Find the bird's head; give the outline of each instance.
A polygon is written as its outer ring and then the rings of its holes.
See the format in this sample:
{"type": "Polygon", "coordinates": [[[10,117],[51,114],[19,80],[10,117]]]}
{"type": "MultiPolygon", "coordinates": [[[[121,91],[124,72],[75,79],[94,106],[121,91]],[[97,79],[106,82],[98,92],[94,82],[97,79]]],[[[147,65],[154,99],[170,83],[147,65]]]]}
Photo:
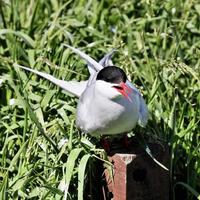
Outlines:
{"type": "Polygon", "coordinates": [[[120,97],[124,97],[130,100],[129,97],[129,93],[133,92],[132,91],[130,87],[126,84],[127,77],[124,71],[121,69],[115,66],[108,66],[99,71],[96,78],[96,87],[95,87],[98,93],[110,99],[114,99],[120,97]]]}

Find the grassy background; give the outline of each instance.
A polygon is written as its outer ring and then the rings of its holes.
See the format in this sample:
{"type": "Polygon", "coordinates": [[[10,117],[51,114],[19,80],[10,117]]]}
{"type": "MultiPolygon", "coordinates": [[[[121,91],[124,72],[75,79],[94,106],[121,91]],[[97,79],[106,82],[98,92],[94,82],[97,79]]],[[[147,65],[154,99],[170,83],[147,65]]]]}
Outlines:
{"type": "Polygon", "coordinates": [[[104,0],[75,1],[41,0],[24,1],[20,0],[0,0],[0,157],[0,199],[29,199],[59,199],[67,197],[71,199],[82,199],[84,187],[84,175],[93,165],[93,161],[100,150],[94,148],[95,142],[91,143],[90,137],[82,138],[78,136],[78,132],[74,124],[75,120],[75,111],[77,100],[47,81],[39,77],[21,70],[15,70],[13,66],[14,62],[51,74],[58,78],[68,80],[85,80],[88,75],[84,62],[67,49],[63,48],[61,44],[66,43],[79,48],[98,60],[107,52],[114,48],[119,48],[119,53],[114,58],[114,62],[128,73],[129,78],[141,89],[147,102],[150,113],[150,119],[145,131],[148,136],[166,141],[170,147],[171,168],[170,175],[174,199],[196,199],[200,191],[200,135],[199,131],[200,107],[200,19],[200,3],[196,0],[182,0],[156,1],[144,0],[140,1],[104,0]],[[57,188],[60,183],[66,183],[64,193],[57,188]]]}

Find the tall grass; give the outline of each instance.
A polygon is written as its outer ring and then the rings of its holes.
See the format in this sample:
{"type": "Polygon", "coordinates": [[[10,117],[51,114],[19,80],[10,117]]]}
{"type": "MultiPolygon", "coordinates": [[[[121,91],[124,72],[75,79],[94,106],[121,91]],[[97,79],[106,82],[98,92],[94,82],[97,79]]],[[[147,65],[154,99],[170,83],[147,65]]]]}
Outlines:
{"type": "Polygon", "coordinates": [[[200,26],[200,5],[198,1],[188,0],[150,1],[146,0],[140,1],[100,1],[94,0],[84,1],[32,0],[28,1],[16,0],[0,0],[0,120],[0,199],[29,199],[60,199],[64,198],[75,199],[82,199],[85,187],[84,180],[88,180],[90,176],[89,172],[97,155],[102,155],[100,149],[96,149],[96,142],[88,136],[80,136],[75,126],[75,111],[77,100],[51,83],[39,77],[14,68],[12,63],[17,63],[51,74],[60,79],[71,80],[83,80],[87,78],[88,74],[85,63],[67,49],[63,48],[61,44],[66,43],[79,48],[98,60],[107,52],[113,48],[118,48],[119,52],[114,58],[114,62],[125,70],[130,78],[141,90],[147,102],[150,113],[150,120],[145,130],[147,135],[167,142],[170,148],[171,170],[171,182],[173,190],[174,199],[194,199],[200,196],[200,135],[199,131],[200,111],[200,26]]]}

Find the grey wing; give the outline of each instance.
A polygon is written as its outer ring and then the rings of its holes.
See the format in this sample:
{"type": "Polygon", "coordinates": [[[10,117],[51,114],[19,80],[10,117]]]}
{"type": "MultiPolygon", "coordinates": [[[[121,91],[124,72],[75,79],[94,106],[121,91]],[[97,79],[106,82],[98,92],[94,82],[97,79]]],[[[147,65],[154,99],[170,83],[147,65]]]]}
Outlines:
{"type": "Polygon", "coordinates": [[[92,58],[83,52],[76,48],[69,46],[71,45],[63,44],[65,46],[69,48],[75,53],[77,54],[87,62],[87,66],[90,74],[90,76],[87,82],[87,86],[91,85],[92,83],[96,81],[96,76],[99,70],[100,71],[103,67],[103,66],[92,58]]]}
{"type": "Polygon", "coordinates": [[[99,62],[99,65],[100,63],[103,67],[112,66],[113,65],[112,58],[113,54],[118,50],[114,49],[112,50],[103,57],[99,62]]]}
{"type": "Polygon", "coordinates": [[[65,46],[69,48],[75,53],[77,54],[82,58],[88,63],[88,69],[91,74],[94,72],[98,72],[99,71],[103,68],[101,64],[100,64],[92,58],[83,52],[76,48],[70,46],[66,44],[63,44],[63,46],[65,46]]]}
{"type": "MultiPolygon", "coordinates": [[[[113,50],[106,54],[99,62],[99,64],[103,67],[105,67],[113,65],[113,63],[111,59],[114,53],[115,52],[118,50],[114,49],[113,50]]],[[[98,71],[94,70],[94,67],[91,62],[87,62],[89,71],[90,73],[90,77],[88,81],[88,85],[89,85],[96,81],[96,78],[98,71]]]]}
{"type": "Polygon", "coordinates": [[[36,70],[26,67],[16,64],[14,64],[14,68],[15,67],[21,68],[34,73],[50,81],[63,89],[72,94],[78,97],[80,97],[83,92],[86,88],[87,84],[87,81],[83,81],[79,82],[75,81],[66,81],[57,79],[51,75],[47,74],[43,72],[40,72],[36,70]]]}
{"type": "Polygon", "coordinates": [[[113,53],[117,51],[118,50],[114,49],[105,55],[99,62],[99,63],[89,56],[83,52],[76,48],[69,46],[71,45],[63,44],[65,46],[69,48],[74,52],[77,54],[87,62],[87,66],[90,74],[87,85],[89,85],[95,82],[97,73],[104,67],[111,65],[113,65],[111,58],[112,58],[113,54],[113,53]]]}
{"type": "Polygon", "coordinates": [[[66,81],[57,79],[51,75],[26,67],[16,64],[13,65],[16,67],[21,68],[34,73],[48,80],[65,90],[74,95],[78,97],[80,97],[87,86],[94,82],[96,80],[96,76],[98,72],[99,71],[104,67],[109,65],[112,63],[111,58],[113,54],[116,50],[114,49],[110,52],[105,55],[100,61],[99,63],[97,62],[92,58],[83,52],[78,49],[77,49],[66,44],[62,44],[65,46],[69,48],[74,52],[77,54],[87,62],[88,69],[90,73],[90,77],[89,77],[88,81],[83,81],[79,82],[75,81],[66,81]]]}
{"type": "Polygon", "coordinates": [[[142,96],[140,94],[140,102],[139,117],[138,124],[143,127],[145,127],[147,123],[148,119],[148,109],[146,104],[142,96]]]}
{"type": "Polygon", "coordinates": [[[148,119],[148,109],[146,104],[141,94],[138,90],[131,82],[127,80],[126,82],[131,89],[139,96],[139,103],[140,101],[139,108],[139,117],[138,124],[143,127],[145,127],[147,123],[148,119]]]}

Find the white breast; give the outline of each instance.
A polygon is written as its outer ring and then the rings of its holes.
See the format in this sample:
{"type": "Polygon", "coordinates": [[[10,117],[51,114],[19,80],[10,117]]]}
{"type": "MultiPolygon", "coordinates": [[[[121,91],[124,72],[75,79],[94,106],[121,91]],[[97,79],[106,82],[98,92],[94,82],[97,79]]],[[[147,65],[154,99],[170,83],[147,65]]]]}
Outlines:
{"type": "Polygon", "coordinates": [[[134,94],[130,95],[131,102],[126,98],[122,96],[116,99],[112,100],[103,97],[99,95],[99,96],[92,93],[93,89],[86,91],[80,99],[78,104],[77,113],[77,126],[84,131],[93,135],[107,135],[118,134],[130,131],[134,128],[139,118],[139,100],[138,95],[134,94]]]}

